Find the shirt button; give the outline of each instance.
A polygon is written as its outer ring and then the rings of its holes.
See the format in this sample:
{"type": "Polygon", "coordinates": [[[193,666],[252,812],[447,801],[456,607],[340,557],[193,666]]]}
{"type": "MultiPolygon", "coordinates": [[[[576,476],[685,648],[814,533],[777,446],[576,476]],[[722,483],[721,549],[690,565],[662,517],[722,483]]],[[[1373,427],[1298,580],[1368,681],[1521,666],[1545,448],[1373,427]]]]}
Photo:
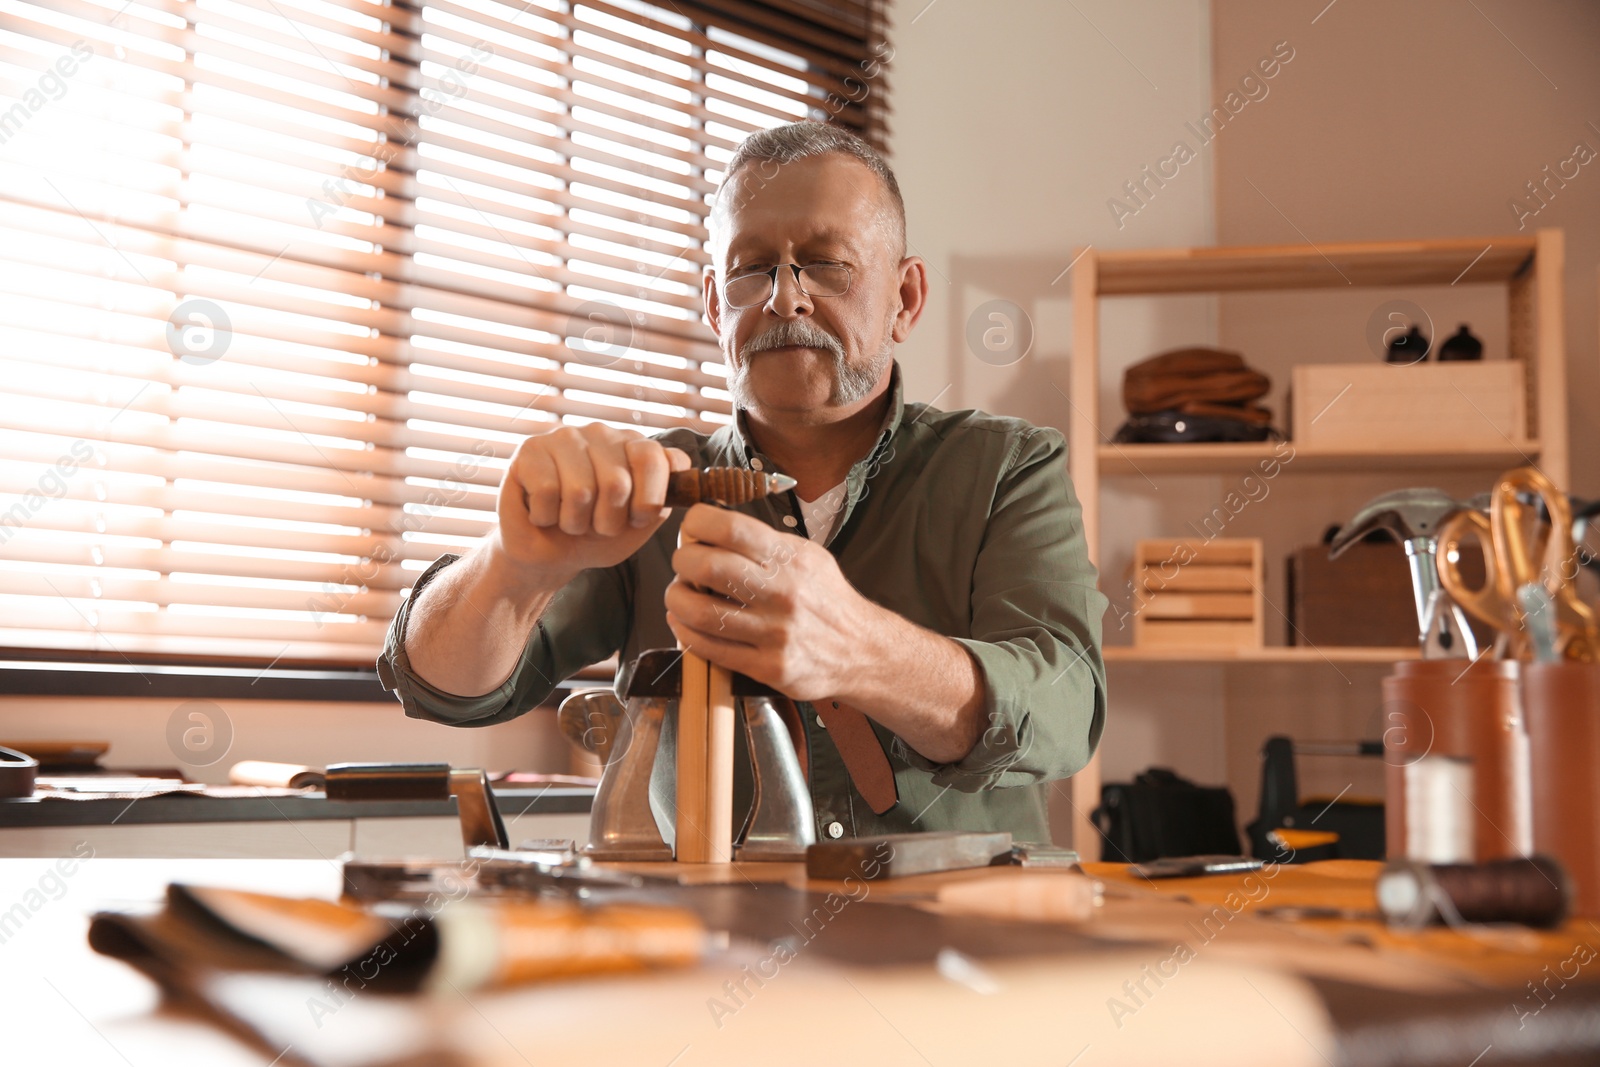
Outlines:
{"type": "Polygon", "coordinates": [[[823,719],[820,715],[815,716],[816,725],[821,729],[826,729],[826,725],[823,719]]]}
{"type": "Polygon", "coordinates": [[[786,515],[782,517],[782,521],[785,526],[790,528],[794,528],[798,525],[797,520],[793,515],[786,515]]]}
{"type": "Polygon", "coordinates": [[[762,459],[756,458],[750,461],[751,468],[759,472],[764,470],[764,465],[762,459]]]}
{"type": "Polygon", "coordinates": [[[835,839],[841,838],[844,833],[844,829],[841,823],[837,821],[832,821],[827,825],[826,830],[829,837],[835,839]]]}

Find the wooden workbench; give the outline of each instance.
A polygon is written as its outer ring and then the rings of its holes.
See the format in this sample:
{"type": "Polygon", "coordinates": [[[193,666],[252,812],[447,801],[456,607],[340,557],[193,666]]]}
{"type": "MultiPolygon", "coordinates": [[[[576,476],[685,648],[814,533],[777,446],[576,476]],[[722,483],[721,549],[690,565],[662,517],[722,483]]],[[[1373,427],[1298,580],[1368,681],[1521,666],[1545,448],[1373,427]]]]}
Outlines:
{"type": "Polygon", "coordinates": [[[1094,1066],[1133,1063],[1242,1064],[1445,1063],[1490,1067],[1521,1041],[1551,1043],[1600,1010],[1599,967],[1572,964],[1575,945],[1600,943],[1600,931],[1581,919],[1556,932],[1504,931],[1393,933],[1368,920],[1283,918],[1305,908],[1367,909],[1377,864],[1332,862],[1256,875],[1143,883],[1115,864],[1089,865],[1104,887],[1103,902],[1086,923],[1047,925],[937,914],[927,899],[938,884],[986,876],[977,872],[853,886],[806,882],[799,865],[751,864],[719,868],[648,865],[676,880],[647,891],[696,910],[732,937],[704,963],[688,970],[429,998],[338,997],[290,980],[245,980],[247,1002],[274,1022],[277,1051],[250,1049],[207,1026],[159,1008],[156,987],[126,965],[91,953],[85,941],[86,915],[109,906],[149,904],[171,880],[331,898],[339,890],[338,866],[322,861],[89,859],[66,877],[51,878],[53,860],[0,860],[0,997],[7,1024],[7,1063],[142,1064],[265,1067],[284,1048],[334,1066],[594,1062],[674,1065],[836,1061],[964,1067],[1003,1060],[1094,1066]],[[1438,1048],[1439,1034],[1470,1053],[1455,1060],[1392,1056],[1396,1049],[1438,1048]],[[1544,1000],[1532,1000],[1525,984],[1551,972],[1571,974],[1544,1000]],[[1410,1030],[1430,1014],[1451,1020],[1419,1046],[1410,1030]]]}

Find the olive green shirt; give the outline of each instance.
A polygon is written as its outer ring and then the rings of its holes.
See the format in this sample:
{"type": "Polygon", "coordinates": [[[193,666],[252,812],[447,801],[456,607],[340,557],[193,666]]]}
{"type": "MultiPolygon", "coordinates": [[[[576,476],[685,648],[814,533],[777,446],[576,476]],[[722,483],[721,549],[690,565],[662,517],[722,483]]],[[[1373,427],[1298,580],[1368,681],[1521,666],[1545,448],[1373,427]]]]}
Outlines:
{"type": "MultiPolygon", "coordinates": [[[[899,800],[885,815],[876,815],[853,786],[842,761],[809,702],[798,702],[809,748],[808,778],[819,838],[928,830],[1009,830],[1018,841],[1048,841],[1047,784],[1084,768],[1100,739],[1105,715],[1105,674],[1101,651],[1101,618],[1107,604],[1086,553],[1080,508],[1067,473],[1065,443],[1059,431],[974,411],[943,412],[927,405],[903,402],[898,365],[892,375],[890,410],[875,446],[846,476],[846,502],[827,547],[854,588],[873,602],[966,647],[980,666],[985,730],[970,754],[955,763],[929,762],[878,722],[872,724],[894,768],[899,800]]],[[[411,717],[459,726],[482,726],[511,720],[546,701],[560,680],[620,652],[625,663],[646,649],[674,647],[663,604],[682,513],[678,511],[635,555],[615,567],[583,571],[553,599],[532,633],[521,660],[502,685],[481,697],[441,693],[410,670],[403,642],[409,606],[433,575],[459,557],[447,553],[423,574],[392,623],[377,671],[411,717]]],[[[664,431],[656,439],[687,452],[694,467],[735,466],[777,472],[743,432],[742,416],[708,436],[685,429],[664,431]]],[[[781,530],[806,536],[798,498],[790,491],[737,508],[781,530]]],[[[747,795],[748,771],[741,766],[735,794],[747,795]]]]}

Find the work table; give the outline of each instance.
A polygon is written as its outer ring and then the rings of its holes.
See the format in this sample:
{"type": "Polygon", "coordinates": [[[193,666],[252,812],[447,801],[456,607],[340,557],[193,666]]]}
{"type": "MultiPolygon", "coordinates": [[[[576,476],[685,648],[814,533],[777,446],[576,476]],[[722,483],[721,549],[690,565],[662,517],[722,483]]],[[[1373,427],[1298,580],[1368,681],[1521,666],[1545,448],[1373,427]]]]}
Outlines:
{"type": "MultiPolygon", "coordinates": [[[[313,1011],[303,988],[291,996],[267,982],[250,994],[257,1006],[281,996],[282,1043],[331,1065],[416,1063],[507,1065],[546,1062],[674,1064],[827,1061],[954,1065],[1008,1061],[1094,1063],[1467,1064],[1493,1045],[1483,1067],[1516,1050],[1595,1036],[1600,987],[1573,954],[1600,937],[1588,920],[1570,920],[1562,929],[1393,932],[1368,920],[1285,918],[1299,909],[1367,909],[1378,864],[1337,861],[1260,873],[1144,883],[1116,864],[1086,865],[1103,886],[1103,902],[1086,923],[1044,924],[929,912],[930,890],[950,880],[986,877],[973,871],[857,885],[852,899],[835,883],[808,883],[799,864],[744,864],[722,868],[649,865],[653,874],[680,877],[645,891],[698,912],[711,928],[733,931],[725,946],[691,969],[423,998],[353,997],[313,1011]],[[779,939],[790,948],[780,963],[771,962],[779,939]],[[449,1057],[421,1053],[430,1044],[449,1048],[449,1057]],[[1535,999],[1529,981],[1549,991],[1535,999]]],[[[53,859],[0,860],[1,1003],[6,1004],[8,1043],[75,1066],[149,1064],[266,1067],[274,1058],[158,1006],[156,987],[124,964],[92,953],[85,940],[87,916],[97,909],[156,901],[170,880],[332,898],[341,885],[338,865],[321,861],[95,859],[52,878],[53,859]]]]}
{"type": "MultiPolygon", "coordinates": [[[[322,791],[306,791],[290,796],[277,795],[216,797],[184,793],[156,794],[133,801],[125,798],[69,800],[39,796],[0,800],[0,829],[17,827],[143,824],[236,822],[278,818],[309,820],[393,817],[456,817],[456,801],[328,801],[322,791]]],[[[525,814],[589,813],[594,789],[569,786],[496,787],[492,790],[504,818],[525,814]]]]}
{"type": "MultiPolygon", "coordinates": [[[[212,797],[180,793],[152,795],[135,800],[34,798],[0,800],[0,857],[66,855],[81,841],[88,841],[100,857],[319,859],[352,850],[365,854],[405,854],[446,858],[460,853],[460,827],[456,801],[328,801],[321,792],[311,791],[296,795],[212,797]]],[[[574,786],[495,786],[494,796],[514,842],[531,838],[586,838],[594,789],[574,786]]]]}

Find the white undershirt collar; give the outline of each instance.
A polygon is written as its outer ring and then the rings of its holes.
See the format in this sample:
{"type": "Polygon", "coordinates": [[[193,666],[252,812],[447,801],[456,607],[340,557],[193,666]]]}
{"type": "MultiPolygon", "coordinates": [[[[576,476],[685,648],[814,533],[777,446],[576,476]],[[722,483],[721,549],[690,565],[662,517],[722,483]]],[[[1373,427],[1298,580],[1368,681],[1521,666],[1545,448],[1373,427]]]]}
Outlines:
{"type": "Polygon", "coordinates": [[[839,515],[843,509],[847,497],[846,482],[842,481],[813,501],[808,502],[798,497],[807,533],[812,541],[825,546],[831,537],[839,515]]]}

